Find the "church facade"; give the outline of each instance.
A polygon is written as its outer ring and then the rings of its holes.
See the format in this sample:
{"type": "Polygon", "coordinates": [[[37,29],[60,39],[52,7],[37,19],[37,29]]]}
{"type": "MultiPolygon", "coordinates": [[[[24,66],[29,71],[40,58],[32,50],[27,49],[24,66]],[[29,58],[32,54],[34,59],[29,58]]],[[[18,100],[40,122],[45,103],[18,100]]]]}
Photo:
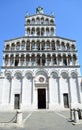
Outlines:
{"type": "Polygon", "coordinates": [[[39,7],[36,10],[36,14],[32,15],[28,15],[28,13],[26,14],[25,19],[25,36],[12,39],[5,41],[4,45],[3,58],[3,62],[0,75],[0,111],[9,110],[14,110],[18,109],[27,111],[30,110],[46,109],[53,110],[60,110],[69,108],[73,104],[82,104],[82,98],[81,81],[80,66],[78,62],[78,53],[76,47],[76,41],[58,36],[56,36],[56,27],[54,14],[48,15],[44,14],[43,8],[39,7]]]}

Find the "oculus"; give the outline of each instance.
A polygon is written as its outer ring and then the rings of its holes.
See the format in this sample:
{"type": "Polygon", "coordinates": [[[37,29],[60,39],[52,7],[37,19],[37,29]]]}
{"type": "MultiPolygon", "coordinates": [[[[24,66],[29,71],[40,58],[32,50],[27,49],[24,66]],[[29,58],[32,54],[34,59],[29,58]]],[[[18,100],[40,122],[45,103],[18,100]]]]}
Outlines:
{"type": "Polygon", "coordinates": [[[39,80],[40,82],[44,82],[44,78],[42,77],[40,77],[39,80]]]}

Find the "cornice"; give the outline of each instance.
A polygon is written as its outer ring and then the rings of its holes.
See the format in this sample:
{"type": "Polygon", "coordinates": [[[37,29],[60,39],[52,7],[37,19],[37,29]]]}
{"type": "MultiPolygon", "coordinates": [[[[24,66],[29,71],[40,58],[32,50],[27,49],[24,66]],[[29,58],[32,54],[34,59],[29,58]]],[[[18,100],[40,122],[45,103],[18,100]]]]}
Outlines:
{"type": "Polygon", "coordinates": [[[29,38],[27,39],[33,38],[34,39],[47,38],[47,39],[50,38],[56,38],[69,41],[72,42],[76,42],[76,41],[71,39],[58,36],[23,36],[15,38],[9,40],[5,40],[5,42],[14,42],[12,41],[19,39],[17,40],[23,39],[24,41],[24,38],[29,38]]]}

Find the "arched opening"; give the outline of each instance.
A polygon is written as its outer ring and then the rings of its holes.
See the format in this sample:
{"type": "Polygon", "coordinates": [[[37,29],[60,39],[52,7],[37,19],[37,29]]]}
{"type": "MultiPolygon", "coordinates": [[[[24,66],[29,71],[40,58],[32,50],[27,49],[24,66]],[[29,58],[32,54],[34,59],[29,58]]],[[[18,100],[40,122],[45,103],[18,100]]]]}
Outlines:
{"type": "Polygon", "coordinates": [[[25,48],[25,41],[23,40],[21,44],[21,50],[24,50],[25,48]]]}
{"type": "Polygon", "coordinates": [[[51,100],[52,104],[56,104],[55,103],[57,104],[60,103],[60,97],[59,84],[58,74],[56,72],[52,72],[50,76],[50,91],[49,89],[50,93],[50,102],[51,100]]]}
{"type": "Polygon", "coordinates": [[[9,72],[5,73],[5,89],[4,93],[5,97],[5,103],[8,104],[11,102],[11,81],[12,79],[11,74],[12,73],[9,72]]]}
{"type": "Polygon", "coordinates": [[[63,56],[63,65],[66,65],[67,67],[67,59],[65,53],[63,56]]]}
{"type": "Polygon", "coordinates": [[[16,50],[15,49],[15,45],[16,44],[12,43],[11,48],[12,51],[16,50]]]}
{"type": "Polygon", "coordinates": [[[61,42],[61,49],[64,50],[65,50],[65,43],[63,42],[61,42]]]}
{"type": "Polygon", "coordinates": [[[52,50],[55,50],[55,41],[51,41],[51,46],[52,50]]]}
{"type": "Polygon", "coordinates": [[[42,17],[41,20],[41,24],[44,24],[44,17],[42,17]]]}
{"type": "Polygon", "coordinates": [[[38,53],[37,58],[37,65],[40,65],[40,55],[38,53]]]}
{"type": "Polygon", "coordinates": [[[76,45],[72,44],[71,48],[74,52],[75,48],[75,46],[76,45]]]}
{"type": "Polygon", "coordinates": [[[59,50],[60,50],[60,41],[58,39],[56,42],[56,49],[59,50]]]}
{"type": "Polygon", "coordinates": [[[35,24],[35,19],[33,18],[32,17],[31,24],[35,24]]]}
{"type": "Polygon", "coordinates": [[[54,36],[54,28],[51,28],[51,36],[54,36]]]}
{"type": "Polygon", "coordinates": [[[50,40],[46,41],[46,49],[49,50],[50,50],[50,41],[48,41],[50,40]]]}
{"type": "Polygon", "coordinates": [[[7,45],[6,46],[5,50],[9,51],[10,47],[11,46],[7,45]]]}
{"type": "Polygon", "coordinates": [[[10,57],[10,65],[12,66],[14,62],[14,57],[13,53],[10,57]]]}
{"type": "Polygon", "coordinates": [[[28,19],[27,22],[27,24],[30,24],[30,19],[28,19]]]}
{"type": "Polygon", "coordinates": [[[68,58],[68,65],[71,65],[72,59],[71,55],[69,53],[68,58]]]}
{"type": "Polygon", "coordinates": [[[52,18],[50,21],[50,24],[54,24],[54,20],[52,18]]]}
{"type": "Polygon", "coordinates": [[[32,41],[31,44],[32,50],[35,50],[35,41],[32,41]]]}
{"type": "Polygon", "coordinates": [[[37,36],[40,36],[40,28],[37,28],[36,31],[37,36]]]}
{"type": "Polygon", "coordinates": [[[38,16],[36,19],[37,24],[40,24],[40,18],[38,16]]]}
{"type": "Polygon", "coordinates": [[[73,58],[73,65],[76,65],[77,57],[74,53],[73,58]]]}
{"type": "Polygon", "coordinates": [[[49,20],[50,19],[46,18],[45,23],[48,24],[49,24],[49,20]]]}
{"type": "Polygon", "coordinates": [[[40,41],[37,41],[37,49],[40,50],[41,49],[40,46],[40,41]]]}
{"type": "Polygon", "coordinates": [[[41,44],[41,50],[44,50],[45,48],[45,41],[42,41],[41,44]]]}
{"type": "Polygon", "coordinates": [[[41,36],[44,36],[45,30],[44,32],[44,28],[41,28],[41,36]]]}
{"type": "Polygon", "coordinates": [[[49,36],[49,28],[46,28],[46,36],[49,36]]]}
{"type": "Polygon", "coordinates": [[[19,64],[19,55],[16,55],[15,60],[15,66],[18,66],[19,64]]]}
{"type": "Polygon", "coordinates": [[[42,66],[45,66],[45,54],[43,54],[42,57],[42,66]]]}
{"type": "Polygon", "coordinates": [[[58,57],[58,65],[61,65],[61,61],[62,57],[61,59],[61,54],[59,54],[58,57]]]}
{"type": "Polygon", "coordinates": [[[7,55],[5,55],[5,65],[8,65],[9,60],[9,56],[7,55]]]}
{"type": "Polygon", "coordinates": [[[69,96],[70,91],[69,93],[69,87],[68,74],[66,72],[62,72],[61,77],[62,75],[62,86],[64,90],[63,95],[63,103],[65,108],[69,108],[69,102],[70,94],[69,96]]]}
{"type": "Polygon", "coordinates": [[[31,60],[33,66],[35,62],[35,54],[32,54],[32,59],[31,60]]]}
{"type": "Polygon", "coordinates": [[[49,53],[47,56],[47,65],[50,65],[51,59],[51,55],[49,53]]]}
{"type": "Polygon", "coordinates": [[[57,61],[56,56],[55,54],[52,55],[53,65],[57,65],[57,61]]]}
{"type": "Polygon", "coordinates": [[[27,28],[27,34],[29,37],[30,33],[30,28],[27,28]]]}
{"type": "Polygon", "coordinates": [[[33,101],[33,78],[31,73],[29,72],[28,71],[25,75],[25,81],[27,82],[24,82],[25,89],[24,90],[24,97],[25,101],[24,101],[26,106],[27,103],[27,105],[31,105],[33,101]]]}
{"type": "Polygon", "coordinates": [[[70,49],[70,45],[71,44],[67,43],[67,48],[68,52],[70,49]]]}
{"type": "Polygon", "coordinates": [[[26,50],[30,50],[30,41],[27,41],[26,46],[26,50]]]}
{"type": "Polygon", "coordinates": [[[26,65],[29,65],[30,59],[30,57],[28,53],[26,56],[26,65]]]}
{"type": "Polygon", "coordinates": [[[17,72],[16,74],[15,72],[15,77],[14,81],[15,81],[13,85],[14,85],[14,109],[20,109],[21,97],[22,96],[21,93],[22,89],[21,91],[22,87],[22,77],[21,73],[17,72]]]}
{"type": "Polygon", "coordinates": [[[80,103],[80,96],[78,88],[79,87],[78,80],[78,76],[76,72],[72,72],[71,75],[72,79],[71,83],[72,82],[71,84],[73,85],[71,86],[73,90],[72,102],[77,103],[77,102],[80,103]]]}
{"type": "Polygon", "coordinates": [[[20,62],[21,62],[21,66],[25,65],[24,64],[24,55],[21,55],[20,62]]]}
{"type": "Polygon", "coordinates": [[[35,28],[32,28],[31,33],[32,36],[36,35],[35,34],[35,28]]]}
{"type": "Polygon", "coordinates": [[[20,42],[17,42],[16,45],[16,50],[20,50],[20,42]]]}

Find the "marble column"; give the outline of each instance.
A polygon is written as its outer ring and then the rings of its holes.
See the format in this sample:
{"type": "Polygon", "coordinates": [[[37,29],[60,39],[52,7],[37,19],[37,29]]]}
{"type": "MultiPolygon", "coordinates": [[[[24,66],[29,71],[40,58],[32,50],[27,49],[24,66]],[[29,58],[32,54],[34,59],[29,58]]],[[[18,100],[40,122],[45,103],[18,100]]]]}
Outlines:
{"type": "Polygon", "coordinates": [[[69,83],[68,81],[69,85],[70,98],[70,108],[74,107],[73,106],[73,102],[74,104],[73,100],[72,91],[72,86],[73,88],[72,83],[72,77],[69,77],[69,83]]]}
{"type": "Polygon", "coordinates": [[[72,77],[68,77],[68,84],[69,96],[69,106],[71,110],[72,97],[72,93],[70,92],[72,92],[71,88],[70,79],[72,77]]]}
{"type": "Polygon", "coordinates": [[[62,78],[59,77],[58,88],[59,86],[59,96],[60,94],[59,99],[59,104],[63,106],[63,100],[62,87],[62,78]]]}
{"type": "Polygon", "coordinates": [[[11,101],[12,93],[12,81],[13,77],[11,77],[10,82],[10,87],[9,98],[9,103],[11,103],[12,99],[11,101]]]}
{"type": "Polygon", "coordinates": [[[37,89],[35,85],[35,77],[33,77],[33,88],[32,92],[33,90],[32,95],[32,104],[34,108],[38,108],[38,98],[37,97],[38,93],[37,89]]]}
{"type": "Polygon", "coordinates": [[[14,81],[14,77],[12,75],[11,79],[11,83],[10,87],[11,85],[10,92],[10,104],[14,106],[14,94],[13,96],[14,90],[14,86],[13,85],[14,81]]]}
{"type": "Polygon", "coordinates": [[[51,61],[50,65],[53,66],[53,62],[52,53],[51,55],[51,61]]]}
{"type": "Polygon", "coordinates": [[[2,60],[3,64],[1,65],[5,66],[5,57],[3,55],[3,62],[2,60]]]}
{"type": "Polygon", "coordinates": [[[30,58],[29,56],[30,59],[29,64],[31,67],[32,62],[31,61],[32,55],[30,53],[30,58]]]}
{"type": "Polygon", "coordinates": [[[58,103],[61,104],[61,92],[60,81],[60,77],[58,77],[58,103]]]}
{"type": "Polygon", "coordinates": [[[79,78],[78,76],[76,80],[77,82],[77,93],[78,99],[78,103],[81,103],[81,92],[80,94],[81,91],[79,82],[79,78]]]}

